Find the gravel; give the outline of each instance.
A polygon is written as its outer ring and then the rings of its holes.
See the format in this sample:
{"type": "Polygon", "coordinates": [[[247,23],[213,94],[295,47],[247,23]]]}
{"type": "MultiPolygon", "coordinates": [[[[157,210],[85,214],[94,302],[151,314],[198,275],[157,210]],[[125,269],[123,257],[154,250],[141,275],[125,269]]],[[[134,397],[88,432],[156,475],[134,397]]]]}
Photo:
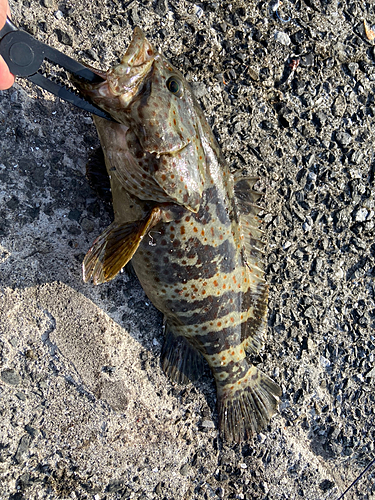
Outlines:
{"type": "MultiPolygon", "coordinates": [[[[129,42],[134,25],[140,24],[149,37],[190,80],[232,170],[244,168],[260,177],[259,188],[264,190],[264,229],[267,239],[267,279],[271,287],[267,346],[254,361],[277,380],[283,390],[279,413],[259,436],[241,446],[229,445],[218,439],[214,384],[208,373],[196,385],[172,386],[163,374],[159,361],[163,336],[161,316],[148,301],[134,275],[125,272],[110,283],[96,287],[82,282],[80,262],[93,241],[111,221],[110,208],[94,194],[85,177],[85,164],[99,142],[91,118],[21,79],[9,90],[0,92],[1,134],[0,183],[0,498],[19,499],[270,499],[336,499],[374,458],[375,368],[375,293],[374,194],[375,48],[364,32],[364,19],[371,28],[375,23],[375,8],[371,2],[322,0],[270,3],[252,1],[192,2],[184,0],[82,1],[15,1],[11,3],[14,22],[45,42],[75,58],[104,69],[119,60],[129,42]]],[[[374,499],[374,467],[368,470],[345,498],[374,499]]]]}

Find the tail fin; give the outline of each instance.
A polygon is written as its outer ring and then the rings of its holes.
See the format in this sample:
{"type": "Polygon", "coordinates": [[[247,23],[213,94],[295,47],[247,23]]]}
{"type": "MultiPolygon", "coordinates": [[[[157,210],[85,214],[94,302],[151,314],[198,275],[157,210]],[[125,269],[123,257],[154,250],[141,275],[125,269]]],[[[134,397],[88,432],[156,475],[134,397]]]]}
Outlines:
{"type": "Polygon", "coordinates": [[[266,426],[271,417],[277,410],[279,399],[281,392],[280,387],[266,375],[252,365],[245,376],[234,384],[227,384],[223,387],[218,387],[218,407],[220,427],[220,432],[224,440],[229,441],[234,441],[238,443],[246,440],[266,426]]]}

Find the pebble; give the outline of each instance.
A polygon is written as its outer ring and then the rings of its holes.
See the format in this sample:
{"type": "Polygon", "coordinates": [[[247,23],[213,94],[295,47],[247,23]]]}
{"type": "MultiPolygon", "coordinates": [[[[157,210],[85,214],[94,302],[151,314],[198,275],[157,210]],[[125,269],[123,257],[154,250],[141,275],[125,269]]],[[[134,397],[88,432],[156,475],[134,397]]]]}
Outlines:
{"type": "Polygon", "coordinates": [[[73,220],[78,221],[80,218],[82,213],[81,211],[76,209],[72,209],[68,214],[68,218],[71,220],[73,220]]]}
{"type": "Polygon", "coordinates": [[[190,465],[188,464],[184,464],[180,469],[180,474],[183,476],[187,476],[189,473],[190,469],[190,465]]]}
{"type": "Polygon", "coordinates": [[[27,451],[30,445],[32,438],[29,434],[24,434],[20,440],[16,453],[14,457],[16,463],[22,463],[24,460],[23,456],[27,451]]]}
{"type": "Polygon", "coordinates": [[[162,17],[165,16],[169,9],[167,0],[157,0],[157,1],[154,8],[156,13],[160,16],[162,17]]]}
{"type": "Polygon", "coordinates": [[[3,381],[4,382],[10,385],[18,385],[20,382],[20,377],[16,371],[12,369],[6,369],[1,372],[0,377],[3,381]]]}
{"type": "Polygon", "coordinates": [[[320,363],[323,368],[327,369],[331,364],[329,360],[325,357],[324,356],[320,356],[320,363]]]}
{"type": "Polygon", "coordinates": [[[56,33],[59,42],[65,45],[72,46],[73,44],[73,39],[71,35],[70,35],[65,31],[61,29],[55,29],[56,33]]]}
{"type": "Polygon", "coordinates": [[[355,76],[358,70],[359,70],[359,66],[358,63],[352,62],[348,64],[348,66],[349,72],[353,75],[351,76],[355,76]]]}
{"type": "Polygon", "coordinates": [[[209,420],[204,420],[202,423],[202,427],[207,428],[215,428],[215,425],[213,421],[209,420]]]}
{"type": "Polygon", "coordinates": [[[336,133],[336,141],[339,145],[343,147],[347,146],[352,142],[352,138],[350,134],[347,132],[341,132],[341,131],[336,133]]]}
{"type": "Polygon", "coordinates": [[[364,222],[368,216],[369,213],[367,209],[366,208],[362,208],[358,210],[355,216],[355,220],[358,222],[364,222]]]}
{"type": "MultiPolygon", "coordinates": [[[[9,341],[9,342],[13,347],[17,347],[19,344],[19,338],[17,337],[12,337],[9,341]]],[[[6,204],[9,206],[9,203],[6,204]]]]}
{"type": "Polygon", "coordinates": [[[111,493],[117,492],[117,491],[121,490],[124,484],[124,480],[122,479],[112,479],[114,480],[110,480],[106,488],[106,492],[111,493]]]}
{"type": "Polygon", "coordinates": [[[331,489],[335,486],[335,483],[327,479],[325,479],[319,484],[319,488],[323,491],[325,492],[330,490],[331,489]]]}
{"type": "MultiPolygon", "coordinates": [[[[257,436],[259,443],[263,444],[266,441],[267,437],[265,434],[261,433],[260,432],[257,436]]],[[[275,372],[274,375],[275,377],[275,372]]]]}
{"type": "Polygon", "coordinates": [[[260,486],[263,491],[263,493],[267,495],[269,491],[269,489],[268,484],[262,481],[261,483],[260,481],[260,486]]]}
{"type": "Polygon", "coordinates": [[[303,67],[310,67],[314,65],[314,54],[312,53],[308,53],[300,58],[300,66],[303,67]]]}
{"type": "Polygon", "coordinates": [[[85,51],[85,53],[86,55],[95,61],[98,62],[100,61],[100,59],[97,53],[93,48],[90,48],[85,51]]]}
{"type": "Polygon", "coordinates": [[[338,279],[342,279],[344,276],[344,272],[340,267],[335,274],[335,277],[338,279]]]}
{"type": "Polygon", "coordinates": [[[276,31],[274,36],[276,41],[285,46],[289,46],[291,43],[291,41],[289,36],[287,33],[279,31],[276,31]]]}
{"type": "Polygon", "coordinates": [[[315,269],[316,273],[319,273],[321,270],[324,264],[324,260],[320,258],[316,258],[315,263],[315,269]]]}
{"type": "Polygon", "coordinates": [[[199,6],[194,4],[193,7],[194,14],[200,19],[203,15],[204,13],[203,9],[199,6]]]}
{"type": "Polygon", "coordinates": [[[84,232],[89,233],[90,233],[94,230],[95,226],[94,222],[91,220],[87,218],[83,218],[80,224],[80,225],[84,232]]]}
{"type": "Polygon", "coordinates": [[[276,12],[279,9],[280,5],[280,1],[278,0],[271,0],[270,4],[269,2],[269,7],[272,12],[276,12]]]}
{"type": "Polygon", "coordinates": [[[316,306],[310,306],[305,310],[304,315],[309,318],[312,319],[317,317],[317,311],[315,307],[316,306]]]}
{"type": "Polygon", "coordinates": [[[208,93],[208,92],[207,88],[205,84],[201,82],[191,82],[191,86],[194,94],[197,99],[198,99],[202,97],[208,93]]]}
{"type": "Polygon", "coordinates": [[[54,12],[54,15],[57,20],[61,20],[64,16],[62,12],[59,10],[58,10],[54,12]]]}

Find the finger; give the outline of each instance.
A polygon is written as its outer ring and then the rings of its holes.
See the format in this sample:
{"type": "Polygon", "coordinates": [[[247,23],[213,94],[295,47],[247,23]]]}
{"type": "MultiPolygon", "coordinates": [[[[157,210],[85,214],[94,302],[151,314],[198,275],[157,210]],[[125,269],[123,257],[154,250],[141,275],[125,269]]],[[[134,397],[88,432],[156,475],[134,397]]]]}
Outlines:
{"type": "MultiPolygon", "coordinates": [[[[3,59],[0,56],[0,90],[8,89],[13,85],[14,81],[14,77],[9,71],[8,67],[3,59]]],[[[7,0],[0,0],[0,30],[4,26],[7,16],[11,16],[9,5],[7,0]]]]}
{"type": "Polygon", "coordinates": [[[2,57],[0,57],[0,90],[4,90],[9,88],[13,85],[14,81],[14,77],[9,71],[8,67],[2,57]]]}
{"type": "Polygon", "coordinates": [[[6,19],[7,16],[11,17],[11,15],[9,5],[7,0],[0,0],[0,29],[4,26],[6,19]]]}

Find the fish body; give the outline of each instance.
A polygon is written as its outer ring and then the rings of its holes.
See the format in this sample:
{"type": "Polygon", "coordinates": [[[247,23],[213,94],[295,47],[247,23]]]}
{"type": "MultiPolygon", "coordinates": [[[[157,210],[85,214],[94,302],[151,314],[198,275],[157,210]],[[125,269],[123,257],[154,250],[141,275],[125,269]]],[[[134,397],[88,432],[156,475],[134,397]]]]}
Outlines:
{"type": "Polygon", "coordinates": [[[252,189],[257,178],[231,174],[218,145],[186,80],[147,40],[140,29],[136,28],[130,45],[120,64],[106,72],[104,83],[80,87],[95,103],[113,116],[117,123],[94,117],[99,135],[111,184],[115,220],[94,243],[83,263],[84,280],[92,278],[95,284],[111,280],[130,259],[146,294],[165,317],[166,338],[162,353],[162,367],[173,382],[185,383],[200,376],[205,358],[216,381],[218,409],[221,434],[225,439],[240,442],[261,429],[276,411],[280,389],[272,380],[248,361],[246,352],[257,353],[262,346],[266,324],[268,288],[263,275],[261,232],[259,226],[257,201],[260,195],[252,189]]]}

